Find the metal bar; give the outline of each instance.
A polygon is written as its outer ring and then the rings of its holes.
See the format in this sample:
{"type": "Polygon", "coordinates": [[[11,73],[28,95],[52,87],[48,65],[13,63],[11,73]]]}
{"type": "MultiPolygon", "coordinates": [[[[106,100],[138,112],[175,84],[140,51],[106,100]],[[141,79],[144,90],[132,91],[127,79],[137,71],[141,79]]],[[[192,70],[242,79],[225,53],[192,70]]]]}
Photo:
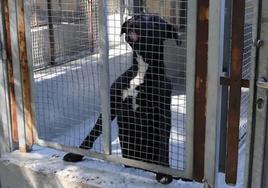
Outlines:
{"type": "Polygon", "coordinates": [[[14,80],[13,69],[12,57],[10,29],[9,12],[8,0],[3,0],[4,21],[5,27],[5,41],[6,47],[7,65],[9,90],[10,98],[10,103],[11,109],[10,113],[11,117],[12,137],[12,138],[14,142],[18,142],[18,131],[17,116],[15,92],[14,80]]]}
{"type": "Polygon", "coordinates": [[[56,63],[55,60],[55,46],[54,29],[53,20],[52,9],[52,7],[53,9],[51,0],[47,0],[47,4],[48,18],[48,24],[49,36],[50,52],[50,64],[52,65],[56,63]]]}
{"type": "Polygon", "coordinates": [[[239,129],[240,115],[241,93],[242,67],[243,59],[244,35],[243,36],[244,31],[245,6],[245,0],[239,0],[233,1],[232,8],[233,8],[232,13],[232,27],[231,50],[231,55],[230,78],[230,89],[229,94],[230,98],[229,103],[228,119],[227,138],[226,175],[225,179],[227,184],[231,184],[235,185],[237,180],[238,151],[239,141],[239,129]]]}
{"type": "Polygon", "coordinates": [[[6,38],[5,33],[5,24],[4,5],[2,0],[0,3],[0,84],[0,96],[1,100],[0,115],[0,156],[1,158],[1,154],[12,151],[12,144],[10,126],[10,110],[9,99],[8,82],[7,67],[6,46],[5,42],[6,38]]]}
{"type": "Polygon", "coordinates": [[[13,12],[13,14],[10,14],[10,30],[15,32],[11,32],[11,42],[12,54],[13,70],[14,80],[16,80],[15,85],[15,91],[16,105],[17,117],[18,129],[19,143],[19,147],[21,151],[26,151],[26,143],[24,117],[22,90],[20,65],[19,55],[18,34],[18,29],[16,9],[16,1],[8,1],[9,3],[9,12],[13,12]]]}
{"type": "Polygon", "coordinates": [[[33,128],[34,124],[32,108],[31,101],[32,103],[31,82],[30,75],[30,71],[28,63],[27,50],[26,40],[25,25],[24,3],[24,1],[22,0],[17,0],[17,10],[18,30],[19,56],[20,66],[22,85],[23,109],[24,113],[26,144],[26,150],[22,149],[22,150],[26,151],[31,149],[33,142],[33,128]]]}
{"type": "Polygon", "coordinates": [[[205,162],[204,171],[204,182],[211,187],[219,187],[217,184],[217,178],[219,159],[220,126],[221,110],[220,105],[221,99],[221,95],[220,76],[222,72],[222,63],[221,59],[222,47],[222,31],[221,33],[222,25],[222,18],[224,9],[222,5],[222,0],[210,0],[209,5],[209,25],[208,56],[207,93],[207,101],[205,113],[206,113],[205,153],[204,164],[205,162]]]}
{"type": "MultiPolygon", "coordinates": [[[[220,84],[224,86],[230,86],[231,80],[230,78],[222,77],[220,77],[220,84]]],[[[241,79],[241,87],[249,88],[250,82],[250,80],[245,79],[241,79]]]]}
{"type": "Polygon", "coordinates": [[[186,102],[186,107],[187,105],[186,112],[187,116],[186,117],[186,133],[185,154],[185,175],[192,178],[193,176],[193,148],[194,136],[193,138],[194,132],[194,101],[193,103],[195,96],[195,74],[196,52],[196,29],[197,18],[196,20],[197,14],[197,1],[195,0],[188,0],[187,5],[188,6],[187,11],[187,19],[189,24],[187,24],[187,52],[186,75],[186,85],[187,83],[186,92],[187,99],[186,102]]]}
{"type": "Polygon", "coordinates": [[[29,71],[29,75],[31,90],[30,88],[31,95],[32,97],[30,102],[31,108],[31,113],[32,111],[31,117],[33,125],[32,129],[33,133],[33,138],[34,140],[36,136],[37,138],[37,132],[35,114],[35,103],[33,99],[34,99],[35,94],[35,90],[31,88],[34,86],[34,67],[32,47],[32,35],[31,30],[32,6],[32,1],[30,0],[24,0],[24,8],[25,12],[24,16],[25,24],[25,35],[27,54],[27,62],[29,71]]]}
{"type": "Polygon", "coordinates": [[[206,120],[206,103],[207,81],[207,76],[208,54],[208,24],[209,0],[197,0],[197,34],[196,57],[196,69],[195,96],[194,125],[194,167],[193,176],[194,180],[201,182],[204,177],[205,140],[206,120]]]}
{"type": "Polygon", "coordinates": [[[99,50],[100,56],[99,60],[100,66],[100,81],[101,85],[100,87],[101,109],[102,117],[103,137],[104,153],[107,154],[111,154],[111,123],[110,102],[110,91],[109,70],[109,43],[107,21],[107,4],[106,0],[99,0],[98,4],[99,6],[99,50]]]}
{"type": "MultiPolygon", "coordinates": [[[[223,5],[224,9],[222,13],[225,16],[222,16],[223,21],[222,30],[222,46],[222,59],[221,57],[223,69],[222,72],[226,75],[224,76],[229,76],[230,58],[230,53],[231,23],[230,21],[231,17],[231,0],[223,0],[223,5]]],[[[227,117],[228,119],[227,112],[228,112],[229,88],[227,85],[222,85],[221,90],[222,90],[221,97],[221,115],[220,136],[220,141],[219,162],[219,171],[221,172],[225,172],[226,150],[226,145],[227,123],[227,117]]]]}
{"type": "Polygon", "coordinates": [[[58,143],[43,140],[39,139],[38,141],[37,139],[37,144],[41,146],[48,147],[68,152],[76,153],[82,155],[106,161],[108,161],[119,164],[122,164],[142,169],[149,171],[162,173],[167,174],[169,174],[175,177],[187,179],[190,179],[191,177],[185,175],[184,171],[181,171],[167,167],[150,163],[143,162],[141,161],[124,158],[118,156],[105,154],[101,153],[97,153],[92,151],[85,150],[78,148],[71,148],[58,143]]]}

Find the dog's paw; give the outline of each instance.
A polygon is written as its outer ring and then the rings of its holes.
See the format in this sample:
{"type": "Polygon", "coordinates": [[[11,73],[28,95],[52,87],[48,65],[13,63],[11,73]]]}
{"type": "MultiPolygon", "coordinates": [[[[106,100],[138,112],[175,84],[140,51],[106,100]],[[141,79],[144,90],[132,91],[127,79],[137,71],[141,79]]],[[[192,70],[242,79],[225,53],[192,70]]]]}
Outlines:
{"type": "Polygon", "coordinates": [[[157,173],[155,178],[159,183],[164,184],[168,184],[172,182],[173,181],[173,177],[169,175],[160,173],[157,173]]]}
{"type": "Polygon", "coordinates": [[[84,156],[82,155],[71,153],[67,153],[63,158],[64,161],[71,162],[77,162],[82,161],[84,156]]]}

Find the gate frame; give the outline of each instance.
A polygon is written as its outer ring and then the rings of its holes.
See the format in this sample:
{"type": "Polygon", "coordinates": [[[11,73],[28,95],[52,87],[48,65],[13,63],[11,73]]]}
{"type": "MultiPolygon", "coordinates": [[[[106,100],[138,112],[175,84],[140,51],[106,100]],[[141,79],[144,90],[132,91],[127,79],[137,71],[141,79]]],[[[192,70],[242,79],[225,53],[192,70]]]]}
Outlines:
{"type": "Polygon", "coordinates": [[[222,15],[223,17],[222,11],[224,11],[224,6],[221,0],[210,0],[209,13],[209,27],[208,50],[208,58],[207,91],[207,97],[206,110],[206,130],[205,145],[204,176],[204,180],[205,186],[217,187],[217,178],[219,158],[219,148],[220,122],[221,110],[220,106],[221,100],[221,92],[220,77],[222,73],[222,64],[221,57],[222,49],[222,26],[223,22],[222,15]]]}
{"type": "MultiPolygon", "coordinates": [[[[41,146],[49,147],[62,150],[68,152],[72,152],[95,158],[106,160],[117,163],[129,165],[151,171],[160,172],[173,175],[173,176],[186,179],[192,179],[193,168],[192,164],[193,154],[193,94],[195,77],[190,78],[189,75],[194,75],[195,56],[187,51],[187,58],[191,59],[191,63],[187,64],[188,73],[189,73],[186,79],[191,88],[187,88],[187,113],[189,114],[187,117],[186,135],[185,167],[183,171],[180,170],[153,164],[110,155],[110,135],[109,130],[110,128],[109,119],[103,121],[104,123],[104,134],[108,138],[104,140],[105,148],[105,152],[102,154],[90,151],[86,151],[78,148],[72,148],[64,146],[60,144],[39,139],[37,133],[35,125],[35,110],[33,98],[34,94],[33,87],[33,67],[31,54],[32,50],[31,41],[31,27],[28,21],[31,15],[31,7],[30,0],[9,0],[9,12],[16,13],[10,15],[10,30],[15,31],[11,33],[11,39],[12,57],[14,68],[14,75],[16,82],[15,87],[17,116],[18,120],[19,147],[21,152],[27,152],[31,150],[33,144],[35,143],[41,146]]],[[[188,24],[188,34],[187,38],[192,38],[188,40],[187,46],[190,46],[190,50],[195,51],[195,40],[194,40],[196,33],[196,11],[191,7],[196,7],[197,0],[189,0],[188,5],[192,11],[189,15],[188,21],[193,24],[188,24]]],[[[101,43],[105,40],[101,40],[100,44],[103,57],[102,61],[107,60],[108,56],[107,49],[107,43],[101,43]]],[[[100,30],[105,39],[106,31],[105,24],[102,24],[100,30]]],[[[102,87],[106,90],[110,88],[107,85],[107,80],[103,80],[104,86],[102,87]]],[[[101,68],[103,72],[107,72],[107,62],[101,68]]],[[[108,103],[107,96],[100,96],[104,99],[106,104],[108,103]]],[[[105,0],[99,0],[100,4],[104,4],[105,0]]],[[[100,17],[99,20],[103,19],[104,23],[108,21],[100,17]]],[[[106,113],[109,114],[106,108],[106,113]]]]}
{"type": "MultiPolygon", "coordinates": [[[[12,57],[14,65],[14,73],[16,81],[15,89],[16,95],[19,132],[19,142],[21,151],[25,151],[32,146],[31,136],[34,142],[39,145],[76,153],[91,157],[107,160],[117,163],[130,165],[134,167],[170,174],[174,176],[189,179],[193,178],[193,150],[194,112],[194,104],[195,76],[195,72],[194,68],[196,59],[195,55],[196,49],[196,35],[197,28],[196,23],[197,14],[196,9],[198,0],[188,0],[188,7],[192,7],[188,9],[187,40],[187,75],[186,80],[189,85],[186,92],[187,98],[187,116],[185,152],[185,169],[181,171],[157,165],[110,155],[110,128],[109,117],[104,123],[104,134],[107,136],[105,148],[105,154],[102,154],[90,151],[86,151],[78,148],[71,148],[55,143],[39,139],[35,127],[34,106],[32,98],[30,100],[23,98],[25,94],[22,87],[23,75],[21,58],[19,55],[20,50],[18,42],[18,38],[23,37],[26,43],[22,48],[27,49],[27,67],[23,66],[30,72],[28,83],[31,90],[26,91],[33,97],[34,92],[32,88],[33,84],[31,49],[30,22],[21,23],[25,28],[18,27],[18,23],[23,20],[20,19],[29,20],[31,11],[30,0],[19,0],[13,1],[9,0],[9,6],[10,12],[16,12],[16,15],[10,14],[11,30],[16,31],[21,31],[24,36],[20,36],[15,32],[11,32],[12,48],[12,57]],[[31,108],[31,120],[27,119],[27,109],[31,108]],[[26,139],[30,132],[30,141],[26,139]],[[23,15],[21,10],[25,10],[23,15]]],[[[221,26],[221,15],[222,5],[220,0],[209,0],[210,5],[209,8],[201,9],[204,17],[198,17],[201,19],[209,19],[208,52],[208,68],[207,83],[206,94],[210,101],[206,101],[205,109],[202,113],[206,114],[205,125],[205,144],[203,150],[205,160],[203,160],[204,165],[203,174],[204,178],[199,180],[211,185],[215,185],[216,181],[217,165],[218,161],[219,127],[220,123],[219,118],[220,114],[219,103],[219,98],[221,95],[220,84],[221,64],[216,62],[220,62],[221,26]]],[[[107,44],[102,43],[103,62],[108,59],[107,44]]],[[[103,24],[101,30],[104,37],[106,37],[105,24],[103,24]]],[[[102,68],[103,73],[107,71],[107,62],[102,68]]],[[[109,89],[105,80],[104,90],[109,89]]],[[[106,96],[101,97],[106,99],[105,104],[109,103],[106,96]]],[[[105,0],[98,0],[103,4],[105,0]]],[[[104,23],[108,21],[105,18],[104,23]]],[[[107,114],[109,114],[106,108],[107,114]]]]}

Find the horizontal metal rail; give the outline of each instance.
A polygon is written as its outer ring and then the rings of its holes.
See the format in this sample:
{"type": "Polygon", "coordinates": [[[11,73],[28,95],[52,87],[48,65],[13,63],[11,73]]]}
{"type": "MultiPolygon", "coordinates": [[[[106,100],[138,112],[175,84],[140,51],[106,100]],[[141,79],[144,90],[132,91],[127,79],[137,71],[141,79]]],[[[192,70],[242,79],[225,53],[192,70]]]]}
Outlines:
{"type": "Polygon", "coordinates": [[[159,165],[144,162],[125,158],[119,157],[121,156],[109,155],[105,154],[77,148],[68,147],[61,144],[55,142],[47,141],[41,139],[37,139],[35,143],[41,146],[60,150],[63,151],[75,153],[86,156],[102,160],[109,161],[114,163],[127,165],[132,167],[137,168],[143,169],[148,171],[157,172],[168,174],[173,176],[174,177],[186,179],[190,179],[192,177],[185,176],[185,175],[184,171],[182,171],[175,169],[159,165]]]}

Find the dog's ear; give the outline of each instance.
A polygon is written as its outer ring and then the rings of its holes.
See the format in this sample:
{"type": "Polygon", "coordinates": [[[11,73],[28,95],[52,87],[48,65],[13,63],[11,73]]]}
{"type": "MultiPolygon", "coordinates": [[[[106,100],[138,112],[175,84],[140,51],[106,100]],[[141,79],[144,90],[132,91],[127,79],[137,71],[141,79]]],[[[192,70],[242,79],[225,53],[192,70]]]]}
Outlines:
{"type": "Polygon", "coordinates": [[[167,39],[175,39],[178,46],[181,45],[181,40],[178,38],[180,38],[179,36],[177,27],[169,23],[165,24],[165,26],[163,34],[164,35],[163,37],[167,39]]]}
{"type": "Polygon", "coordinates": [[[122,24],[120,36],[121,35],[125,33],[127,33],[127,30],[128,20],[126,21],[122,24]]]}

